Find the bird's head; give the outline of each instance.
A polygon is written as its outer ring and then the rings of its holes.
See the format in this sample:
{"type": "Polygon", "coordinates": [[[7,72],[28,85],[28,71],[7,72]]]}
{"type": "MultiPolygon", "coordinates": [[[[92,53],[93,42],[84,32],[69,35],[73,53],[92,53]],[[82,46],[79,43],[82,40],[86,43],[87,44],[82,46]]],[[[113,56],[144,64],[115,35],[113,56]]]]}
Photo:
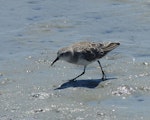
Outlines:
{"type": "Polygon", "coordinates": [[[69,61],[71,56],[72,56],[72,52],[68,47],[64,47],[66,48],[63,48],[59,50],[58,50],[56,59],[52,62],[51,67],[56,61],[60,60],[69,61]]]}

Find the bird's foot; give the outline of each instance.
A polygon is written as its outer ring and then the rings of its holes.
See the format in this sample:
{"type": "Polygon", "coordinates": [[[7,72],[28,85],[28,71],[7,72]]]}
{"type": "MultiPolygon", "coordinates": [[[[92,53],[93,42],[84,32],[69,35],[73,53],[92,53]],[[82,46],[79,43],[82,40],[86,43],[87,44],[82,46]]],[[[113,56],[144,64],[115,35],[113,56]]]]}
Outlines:
{"type": "Polygon", "coordinates": [[[103,81],[107,80],[106,75],[102,75],[104,76],[100,79],[103,81]]]}
{"type": "Polygon", "coordinates": [[[74,79],[72,79],[67,82],[75,82],[77,80],[74,79]]]}

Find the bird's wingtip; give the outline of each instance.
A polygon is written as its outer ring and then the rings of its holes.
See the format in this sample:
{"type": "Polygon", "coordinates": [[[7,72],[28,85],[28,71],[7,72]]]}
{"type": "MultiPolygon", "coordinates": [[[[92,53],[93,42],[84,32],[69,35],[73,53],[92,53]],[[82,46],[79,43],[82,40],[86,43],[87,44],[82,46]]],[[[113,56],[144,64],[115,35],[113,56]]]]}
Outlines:
{"type": "Polygon", "coordinates": [[[115,44],[120,45],[120,43],[118,42],[115,44]]]}

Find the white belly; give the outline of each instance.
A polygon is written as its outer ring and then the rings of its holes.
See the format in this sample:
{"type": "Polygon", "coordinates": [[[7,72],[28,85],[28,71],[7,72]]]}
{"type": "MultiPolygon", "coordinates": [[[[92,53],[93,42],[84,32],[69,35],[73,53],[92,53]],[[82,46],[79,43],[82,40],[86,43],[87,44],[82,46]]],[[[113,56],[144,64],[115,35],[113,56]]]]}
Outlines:
{"type": "Polygon", "coordinates": [[[84,59],[78,59],[77,63],[75,64],[80,65],[84,65],[85,66],[93,62],[90,62],[84,59]]]}

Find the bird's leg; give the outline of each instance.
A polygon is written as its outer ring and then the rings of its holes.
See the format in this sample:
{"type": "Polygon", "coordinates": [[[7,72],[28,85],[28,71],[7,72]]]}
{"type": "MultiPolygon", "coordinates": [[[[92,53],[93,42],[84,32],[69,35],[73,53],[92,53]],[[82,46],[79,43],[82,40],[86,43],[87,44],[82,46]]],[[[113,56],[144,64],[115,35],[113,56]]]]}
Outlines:
{"type": "Polygon", "coordinates": [[[68,81],[72,82],[75,81],[78,77],[82,76],[85,72],[86,66],[84,66],[84,69],[82,73],[76,77],[68,81]]]}
{"type": "Polygon", "coordinates": [[[102,73],[102,79],[103,81],[106,80],[106,76],[102,68],[100,61],[99,60],[97,61],[101,69],[102,73]]]}

